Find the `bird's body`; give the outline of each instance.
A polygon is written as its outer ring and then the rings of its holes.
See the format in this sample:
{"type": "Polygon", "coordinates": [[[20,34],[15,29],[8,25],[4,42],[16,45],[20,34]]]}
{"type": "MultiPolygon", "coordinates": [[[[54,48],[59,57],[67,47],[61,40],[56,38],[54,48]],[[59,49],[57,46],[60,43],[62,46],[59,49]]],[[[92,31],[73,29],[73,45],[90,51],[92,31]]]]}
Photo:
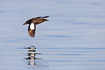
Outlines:
{"type": "Polygon", "coordinates": [[[48,18],[50,16],[45,16],[43,17],[38,17],[27,20],[23,25],[29,24],[28,28],[28,32],[31,37],[34,37],[35,35],[36,25],[41,23],[45,21],[49,21],[48,20],[44,18],[48,18]]]}

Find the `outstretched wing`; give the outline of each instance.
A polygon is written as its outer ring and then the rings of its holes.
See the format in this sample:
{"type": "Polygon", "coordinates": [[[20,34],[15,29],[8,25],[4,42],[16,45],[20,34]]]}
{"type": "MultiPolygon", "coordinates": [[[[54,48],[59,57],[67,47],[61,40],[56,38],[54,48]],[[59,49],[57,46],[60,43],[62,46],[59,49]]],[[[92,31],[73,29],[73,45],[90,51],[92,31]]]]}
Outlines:
{"type": "Polygon", "coordinates": [[[32,23],[30,24],[29,25],[28,30],[28,34],[32,37],[34,37],[35,36],[36,24],[32,23]]]}
{"type": "Polygon", "coordinates": [[[38,18],[42,18],[40,19],[46,18],[50,17],[49,16],[46,16],[42,17],[35,17],[38,18]]]}

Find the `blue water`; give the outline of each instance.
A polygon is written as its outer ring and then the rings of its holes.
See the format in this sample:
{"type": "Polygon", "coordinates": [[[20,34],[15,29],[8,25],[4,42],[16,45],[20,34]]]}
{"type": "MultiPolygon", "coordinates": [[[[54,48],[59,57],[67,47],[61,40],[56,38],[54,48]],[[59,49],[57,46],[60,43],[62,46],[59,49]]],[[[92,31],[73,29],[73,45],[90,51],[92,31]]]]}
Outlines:
{"type": "Polygon", "coordinates": [[[0,24],[1,22],[0,29],[0,70],[105,70],[105,8],[105,1],[103,0],[52,0],[44,0],[46,1],[40,0],[0,0],[0,24]],[[41,24],[37,25],[35,38],[31,38],[28,34],[27,27],[29,26],[23,26],[22,24],[27,20],[34,17],[41,16],[47,16],[45,15],[49,16],[48,21],[41,24]],[[29,47],[33,47],[32,46],[36,48],[34,49],[29,49],[29,47]]]}

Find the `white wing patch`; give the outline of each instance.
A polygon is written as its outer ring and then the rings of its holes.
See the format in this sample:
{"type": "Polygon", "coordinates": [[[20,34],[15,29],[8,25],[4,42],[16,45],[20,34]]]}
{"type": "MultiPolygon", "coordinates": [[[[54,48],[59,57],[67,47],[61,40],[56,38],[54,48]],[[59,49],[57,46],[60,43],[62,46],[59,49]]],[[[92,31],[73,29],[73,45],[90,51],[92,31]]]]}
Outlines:
{"type": "Polygon", "coordinates": [[[30,29],[32,30],[35,29],[34,24],[32,22],[30,25],[30,29]]]}

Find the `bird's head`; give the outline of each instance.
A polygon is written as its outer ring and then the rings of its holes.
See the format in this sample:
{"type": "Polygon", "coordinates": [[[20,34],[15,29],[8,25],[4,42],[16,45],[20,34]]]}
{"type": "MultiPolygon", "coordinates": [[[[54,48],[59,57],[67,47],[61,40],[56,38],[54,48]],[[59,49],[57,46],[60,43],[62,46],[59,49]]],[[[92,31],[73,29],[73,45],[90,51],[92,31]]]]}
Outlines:
{"type": "Polygon", "coordinates": [[[27,25],[27,23],[22,24],[25,25],[27,25]]]}
{"type": "Polygon", "coordinates": [[[33,21],[29,20],[27,21],[22,25],[26,25],[31,23],[33,21]]]}

